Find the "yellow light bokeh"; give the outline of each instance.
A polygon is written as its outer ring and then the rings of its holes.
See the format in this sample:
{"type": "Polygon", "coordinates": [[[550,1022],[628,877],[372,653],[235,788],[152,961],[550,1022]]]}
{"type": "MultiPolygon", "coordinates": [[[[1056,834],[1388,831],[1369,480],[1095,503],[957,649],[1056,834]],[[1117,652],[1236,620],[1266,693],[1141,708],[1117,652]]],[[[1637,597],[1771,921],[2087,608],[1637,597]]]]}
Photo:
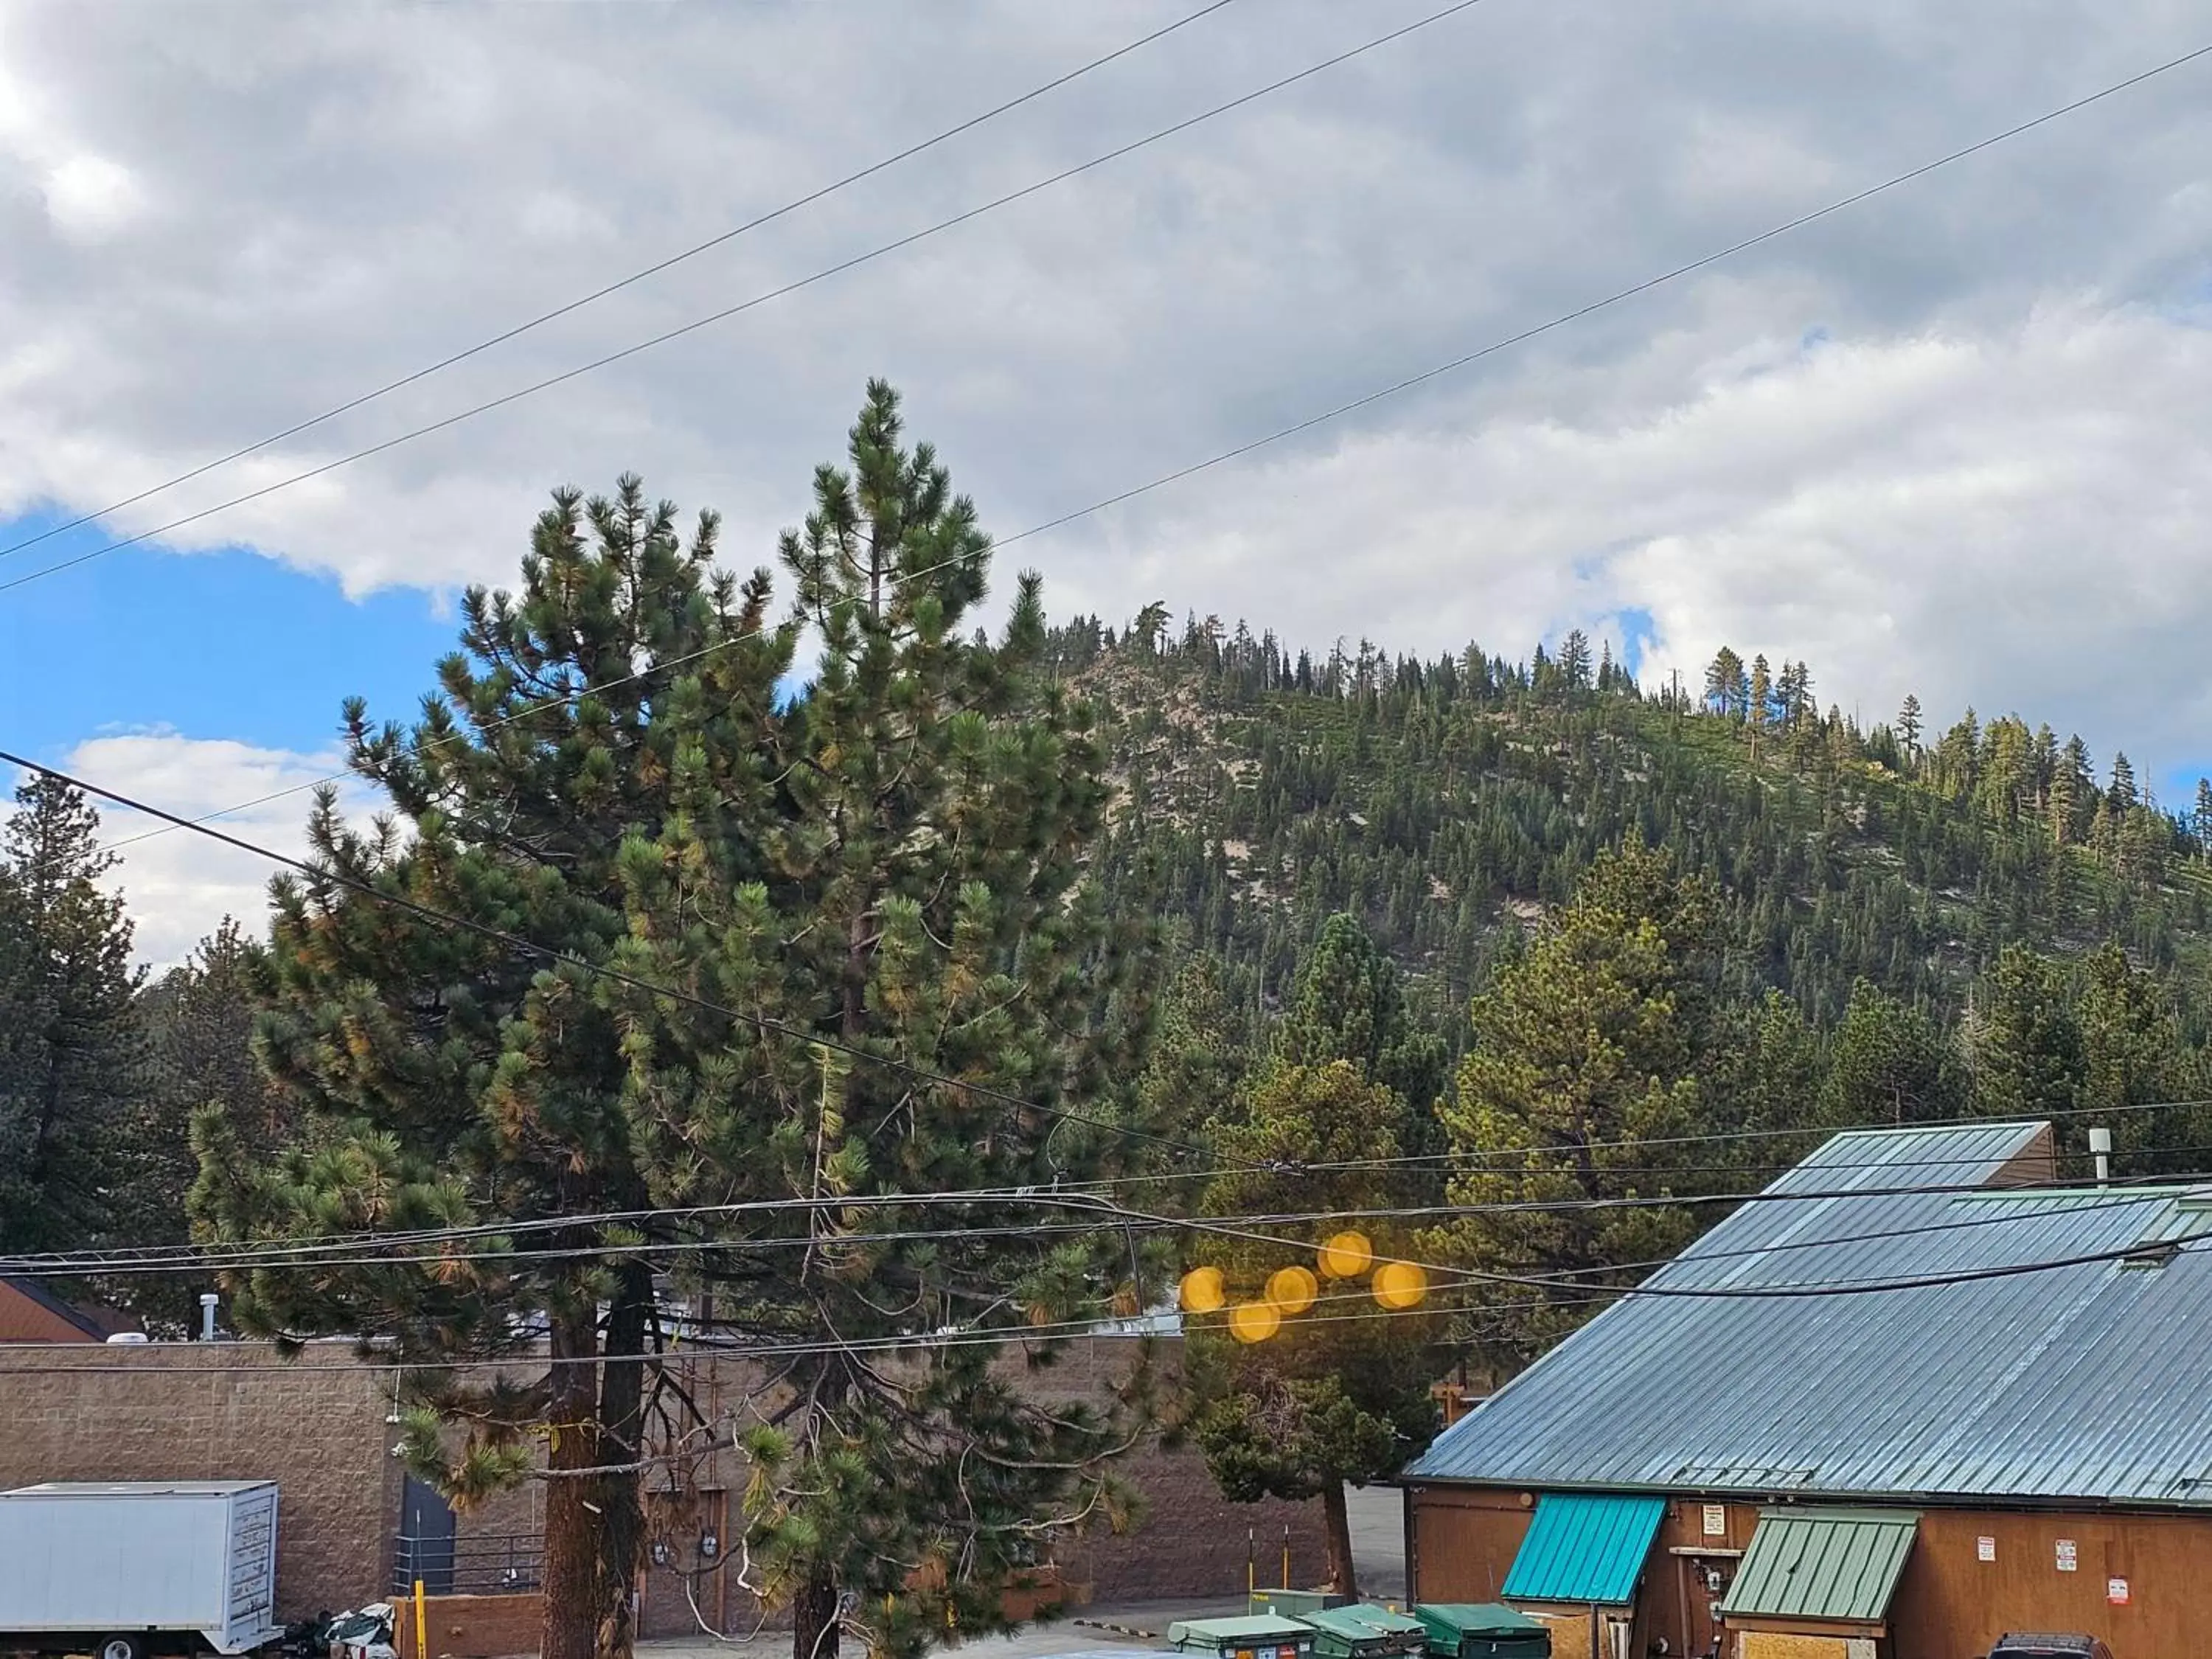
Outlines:
{"type": "Polygon", "coordinates": [[[1239,1304],[1230,1311],[1229,1322],[1232,1334],[1239,1340],[1247,1344],[1263,1342],[1273,1337],[1280,1328],[1280,1316],[1274,1306],[1265,1302],[1239,1304]]]}
{"type": "Polygon", "coordinates": [[[1402,1261],[1386,1261],[1376,1267],[1371,1285],[1376,1301],[1385,1309],[1399,1311],[1414,1307],[1424,1299],[1427,1288],[1426,1273],[1417,1264],[1402,1261]]]}
{"type": "Polygon", "coordinates": [[[1368,1237],[1355,1231],[1348,1231],[1334,1235],[1321,1246],[1319,1261],[1322,1273],[1333,1279],[1349,1279],[1359,1278],[1367,1272],[1372,1260],[1372,1248],[1368,1237]]]}
{"type": "Polygon", "coordinates": [[[1201,1267],[1187,1273],[1182,1279],[1180,1288],[1180,1305],[1184,1311],[1194,1315],[1206,1315],[1218,1311],[1226,1302],[1225,1286],[1221,1269],[1212,1267],[1201,1267]]]}
{"type": "Polygon", "coordinates": [[[1319,1293],[1318,1283],[1313,1273],[1302,1266],[1291,1265],[1276,1270],[1267,1281],[1266,1299],[1284,1315],[1294,1316],[1304,1313],[1314,1304],[1319,1293]]]}

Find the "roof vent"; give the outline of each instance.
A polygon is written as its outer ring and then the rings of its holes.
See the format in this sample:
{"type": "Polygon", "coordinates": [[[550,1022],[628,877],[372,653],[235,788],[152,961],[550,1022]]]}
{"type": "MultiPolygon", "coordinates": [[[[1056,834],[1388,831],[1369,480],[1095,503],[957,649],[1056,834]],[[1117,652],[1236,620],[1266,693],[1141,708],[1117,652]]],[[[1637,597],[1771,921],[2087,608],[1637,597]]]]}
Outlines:
{"type": "Polygon", "coordinates": [[[2179,1255],[2185,1243],[2212,1235],[2212,1188],[2195,1188],[2176,1197],[2172,1203],[2153,1217],[2120,1264],[2125,1269],[2142,1270],[2164,1267],[2179,1255]]]}

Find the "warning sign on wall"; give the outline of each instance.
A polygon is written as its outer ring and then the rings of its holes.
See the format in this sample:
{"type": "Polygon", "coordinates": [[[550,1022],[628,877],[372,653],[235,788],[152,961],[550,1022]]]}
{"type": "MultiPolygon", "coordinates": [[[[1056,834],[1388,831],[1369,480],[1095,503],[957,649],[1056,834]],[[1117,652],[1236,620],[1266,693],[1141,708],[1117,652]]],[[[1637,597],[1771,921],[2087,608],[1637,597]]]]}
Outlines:
{"type": "Polygon", "coordinates": [[[2075,1541],[2069,1539],[2060,1539],[2056,1541],[2056,1565],[2057,1571],[2072,1572],[2077,1571],[2077,1552],[2075,1541]]]}
{"type": "Polygon", "coordinates": [[[2130,1597],[2128,1579],[2116,1577],[2107,1579],[2107,1599],[2109,1603],[2115,1606],[2123,1606],[2128,1603],[2130,1597]]]}
{"type": "Polygon", "coordinates": [[[1982,1562],[1994,1562],[1996,1558],[1996,1538],[1989,1535],[1983,1535],[1977,1538],[1977,1551],[1978,1559],[1982,1562]]]}
{"type": "Polygon", "coordinates": [[[1706,1537],[1721,1537],[1726,1534],[1726,1507],[1720,1504],[1705,1504],[1702,1510],[1702,1523],[1703,1535],[1706,1537]]]}

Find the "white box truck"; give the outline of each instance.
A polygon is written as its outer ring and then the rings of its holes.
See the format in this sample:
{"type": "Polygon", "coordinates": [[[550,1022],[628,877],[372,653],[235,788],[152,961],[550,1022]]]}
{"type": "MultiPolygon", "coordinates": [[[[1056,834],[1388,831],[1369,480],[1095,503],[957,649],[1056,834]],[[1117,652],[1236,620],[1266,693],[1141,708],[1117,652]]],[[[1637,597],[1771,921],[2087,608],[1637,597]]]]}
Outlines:
{"type": "Polygon", "coordinates": [[[94,1656],[93,1659],[143,1659],[157,1653],[245,1654],[282,1636],[274,1609],[277,1488],[272,1481],[47,1483],[0,1492],[0,1650],[94,1656]]]}

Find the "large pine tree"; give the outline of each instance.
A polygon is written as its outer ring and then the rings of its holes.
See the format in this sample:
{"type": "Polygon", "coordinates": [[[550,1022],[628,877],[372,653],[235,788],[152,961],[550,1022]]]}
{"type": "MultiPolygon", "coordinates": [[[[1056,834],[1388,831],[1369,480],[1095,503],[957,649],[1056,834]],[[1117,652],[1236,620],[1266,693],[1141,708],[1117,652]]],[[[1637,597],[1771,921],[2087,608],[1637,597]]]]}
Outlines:
{"type": "Polygon", "coordinates": [[[904,444],[896,395],[876,383],[850,438],[849,468],[817,471],[814,510],[780,549],[796,593],[791,623],[817,653],[813,675],[775,726],[770,797],[755,810],[756,756],[707,744],[684,759],[668,819],[622,847],[631,935],[620,959],[643,978],[689,987],[702,1000],[629,998],[629,1097],[667,1203],[766,1206],[721,1222],[696,1267],[729,1333],[799,1345],[758,1404],[744,1537],[757,1584],[794,1610],[797,1659],[830,1659],[847,1630],[881,1655],[914,1652],[949,1627],[967,1634],[1000,1626],[1002,1591],[1066,1524],[1108,1525],[1122,1512],[1110,1460],[1133,1433],[1099,1404],[1046,1407],[1020,1386],[1020,1365],[1049,1359],[1048,1326],[1133,1310],[1142,1258],[1117,1228],[1031,1227],[1066,1215],[1022,1196],[1144,1164],[1158,1145],[1134,1133],[1148,1004],[1146,923],[1111,924],[1087,865],[1110,793],[1088,713],[1038,672],[1045,634],[1036,577],[1021,579],[996,643],[975,627],[990,544],[929,446],[904,444]]]}
{"type": "Polygon", "coordinates": [[[386,795],[392,812],[356,830],[325,795],[309,823],[319,875],[276,883],[273,942],[255,965],[265,1003],[255,1043],[296,1127],[291,1148],[269,1163],[255,1154],[270,1113],[260,1097],[226,1101],[197,1124],[203,1164],[194,1208],[207,1233],[248,1240],[467,1224],[488,1228],[489,1240],[436,1264],[258,1271],[234,1286],[234,1316],[256,1334],[349,1334],[406,1361],[514,1360],[498,1382],[433,1366],[412,1374],[410,1460],[461,1504],[524,1475],[532,1432],[546,1437],[544,1659],[627,1654],[642,1529],[637,1478],[656,1314],[647,1262],[603,1250],[636,1236],[561,1218],[645,1209],[684,1179],[654,1162],[665,1148],[636,1115],[623,1016],[591,965],[614,958],[633,927],[618,858],[626,836],[662,834],[678,783],[713,751],[724,787],[740,800],[773,732],[776,682],[789,663],[789,635],[763,624],[764,577],[741,590],[712,569],[716,522],[707,514],[687,542],[672,511],[627,478],[611,500],[562,492],[535,526],[519,593],[468,592],[462,637],[412,728],[373,725],[358,702],[348,707],[351,768],[386,795]],[[526,950],[368,895],[405,900],[528,942],[526,950]],[[506,1259],[498,1230],[528,1225],[532,1253],[506,1259]]]}

